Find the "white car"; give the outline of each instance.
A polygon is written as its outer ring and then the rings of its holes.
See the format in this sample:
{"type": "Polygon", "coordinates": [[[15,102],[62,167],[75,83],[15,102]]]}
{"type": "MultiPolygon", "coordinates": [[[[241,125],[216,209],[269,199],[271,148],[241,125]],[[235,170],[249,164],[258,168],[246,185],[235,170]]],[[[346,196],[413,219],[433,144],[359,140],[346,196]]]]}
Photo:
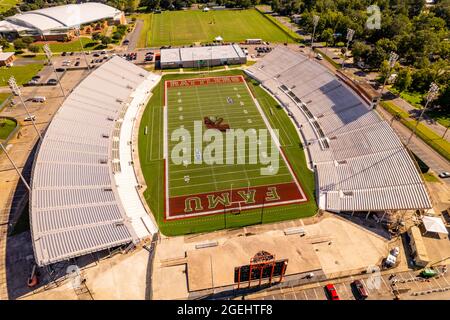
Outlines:
{"type": "Polygon", "coordinates": [[[323,57],[319,52],[316,56],[317,59],[319,60],[323,60],[323,57]]]}
{"type": "Polygon", "coordinates": [[[441,172],[439,175],[440,178],[448,178],[450,177],[450,173],[448,172],[441,172]]]}
{"type": "Polygon", "coordinates": [[[37,118],[33,115],[30,116],[25,118],[24,121],[33,121],[37,118]]]}

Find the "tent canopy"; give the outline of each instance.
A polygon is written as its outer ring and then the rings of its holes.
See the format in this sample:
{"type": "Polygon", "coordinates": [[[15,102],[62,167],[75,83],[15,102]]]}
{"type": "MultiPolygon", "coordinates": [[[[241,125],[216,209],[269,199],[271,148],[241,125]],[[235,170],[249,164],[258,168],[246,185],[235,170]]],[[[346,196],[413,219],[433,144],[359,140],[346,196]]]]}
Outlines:
{"type": "Polygon", "coordinates": [[[441,218],[437,217],[433,217],[425,216],[423,218],[423,222],[426,232],[432,232],[439,233],[448,234],[448,231],[443,222],[441,218]]]}

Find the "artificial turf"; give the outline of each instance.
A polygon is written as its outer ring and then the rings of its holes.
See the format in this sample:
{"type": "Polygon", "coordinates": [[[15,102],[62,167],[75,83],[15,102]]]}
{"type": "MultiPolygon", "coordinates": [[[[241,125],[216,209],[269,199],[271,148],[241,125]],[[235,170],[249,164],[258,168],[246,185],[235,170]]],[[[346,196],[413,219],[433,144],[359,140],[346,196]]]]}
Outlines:
{"type": "MultiPolygon", "coordinates": [[[[314,174],[306,166],[305,154],[296,130],[285,112],[272,97],[265,92],[256,82],[248,79],[249,88],[258,101],[266,116],[272,128],[279,130],[279,138],[282,149],[288,159],[293,170],[300,181],[302,187],[309,201],[299,204],[293,204],[276,207],[270,207],[243,211],[239,214],[217,214],[170,221],[164,219],[164,190],[163,129],[164,81],[168,80],[192,78],[192,75],[164,75],[160,84],[153,90],[153,94],[142,116],[138,143],[141,169],[146,180],[147,188],[144,195],[149,206],[163,234],[168,235],[175,235],[211,231],[226,228],[240,227],[253,224],[273,222],[311,216],[318,212],[314,197],[314,174]],[[147,134],[145,135],[145,127],[147,127],[147,134]]],[[[241,70],[214,72],[214,76],[231,75],[243,75],[241,70]]],[[[199,74],[194,77],[208,76],[199,74]]]]}

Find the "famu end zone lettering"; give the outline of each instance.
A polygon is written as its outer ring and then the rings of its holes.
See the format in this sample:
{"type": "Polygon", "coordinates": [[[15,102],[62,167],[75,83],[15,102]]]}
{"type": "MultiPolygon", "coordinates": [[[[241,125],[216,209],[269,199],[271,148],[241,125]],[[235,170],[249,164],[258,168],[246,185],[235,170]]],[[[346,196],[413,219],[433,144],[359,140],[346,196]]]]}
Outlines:
{"type": "Polygon", "coordinates": [[[225,190],[217,192],[205,193],[185,196],[171,197],[169,200],[169,212],[166,212],[166,219],[194,216],[200,214],[210,214],[223,213],[234,209],[247,210],[259,208],[263,206],[268,207],[278,205],[303,202],[307,200],[305,196],[300,191],[297,185],[293,182],[287,183],[230,190],[225,190]]]}

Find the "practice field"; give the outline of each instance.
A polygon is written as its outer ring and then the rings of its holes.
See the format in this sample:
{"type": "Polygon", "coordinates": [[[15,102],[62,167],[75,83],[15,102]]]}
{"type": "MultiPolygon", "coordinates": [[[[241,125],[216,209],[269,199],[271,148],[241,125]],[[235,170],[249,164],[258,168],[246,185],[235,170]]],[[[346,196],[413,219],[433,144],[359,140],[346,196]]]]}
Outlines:
{"type": "Polygon", "coordinates": [[[262,114],[249,92],[242,76],[230,76],[167,81],[165,85],[166,97],[166,166],[166,208],[166,219],[233,211],[238,212],[245,209],[282,205],[307,201],[303,191],[277,145],[278,137],[267,127],[262,114]],[[208,118],[213,128],[208,132],[215,136],[205,143],[208,118]],[[222,133],[218,127],[222,126],[222,133]]]}
{"type": "MultiPolygon", "coordinates": [[[[195,75],[167,74],[156,88],[141,118],[138,143],[141,169],[146,182],[145,198],[162,232],[167,235],[175,235],[209,231],[311,216],[318,212],[314,197],[314,174],[306,166],[305,154],[296,130],[284,110],[254,81],[242,82],[243,71],[238,70],[212,73],[213,77],[201,74],[195,75]],[[276,172],[270,175],[261,175],[261,167],[271,170],[270,163],[250,164],[248,156],[240,157],[237,152],[243,145],[235,144],[234,155],[214,153],[224,159],[224,164],[206,164],[209,141],[203,141],[200,146],[193,144],[197,141],[191,133],[190,163],[177,159],[171,151],[186,151],[182,136],[189,137],[182,131],[176,131],[182,126],[189,132],[193,130],[194,121],[199,121],[203,135],[206,131],[205,116],[219,125],[227,125],[232,129],[277,129],[279,133],[279,163],[276,172]],[[245,164],[226,164],[226,159],[232,160],[245,159],[245,164]]],[[[266,140],[269,146],[277,139],[268,133],[266,140]]],[[[249,139],[244,145],[249,151],[252,146],[249,139]]]]}
{"type": "Polygon", "coordinates": [[[171,11],[165,11],[159,14],[151,14],[151,17],[141,15],[142,20],[150,22],[144,24],[145,28],[142,29],[140,44],[144,43],[148,46],[177,45],[182,45],[191,44],[195,42],[212,42],[216,36],[220,36],[227,42],[237,42],[252,38],[259,38],[271,42],[294,42],[294,40],[281,29],[257,11],[253,9],[247,10],[225,10],[204,12],[197,10],[171,11]],[[150,24],[150,30],[147,28],[150,24]]]}

